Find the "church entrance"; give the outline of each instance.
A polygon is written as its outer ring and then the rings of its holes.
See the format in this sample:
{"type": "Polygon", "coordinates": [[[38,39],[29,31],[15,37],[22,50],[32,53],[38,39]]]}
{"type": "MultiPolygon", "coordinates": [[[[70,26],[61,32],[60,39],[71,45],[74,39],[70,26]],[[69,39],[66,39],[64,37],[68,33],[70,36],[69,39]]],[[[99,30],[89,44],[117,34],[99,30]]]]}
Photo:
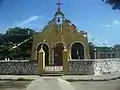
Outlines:
{"type": "Polygon", "coordinates": [[[83,44],[79,43],[74,43],[71,48],[71,55],[72,59],[84,59],[84,48],[83,44]]]}
{"type": "Polygon", "coordinates": [[[38,53],[41,48],[41,45],[43,45],[43,49],[45,53],[45,66],[48,66],[49,64],[49,48],[47,44],[40,44],[37,49],[37,61],[38,59],[38,53]]]}
{"type": "Polygon", "coordinates": [[[61,43],[59,43],[55,45],[54,50],[54,65],[57,66],[62,66],[63,64],[63,53],[64,45],[61,43]]]}

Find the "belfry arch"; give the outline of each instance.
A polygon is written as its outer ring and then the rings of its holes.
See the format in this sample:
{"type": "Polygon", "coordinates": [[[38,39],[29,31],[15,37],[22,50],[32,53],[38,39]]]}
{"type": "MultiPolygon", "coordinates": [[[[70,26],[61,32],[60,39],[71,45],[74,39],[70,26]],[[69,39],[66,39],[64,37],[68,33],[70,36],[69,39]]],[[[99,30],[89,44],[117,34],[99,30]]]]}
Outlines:
{"type": "Polygon", "coordinates": [[[45,66],[48,66],[49,64],[49,48],[47,44],[43,43],[44,44],[40,44],[37,46],[37,61],[38,59],[38,53],[41,48],[42,45],[43,45],[43,49],[45,53],[45,66]]]}
{"type": "Polygon", "coordinates": [[[76,42],[72,44],[71,47],[71,58],[74,59],[84,59],[85,57],[85,49],[84,45],[80,42],[76,42]]]}

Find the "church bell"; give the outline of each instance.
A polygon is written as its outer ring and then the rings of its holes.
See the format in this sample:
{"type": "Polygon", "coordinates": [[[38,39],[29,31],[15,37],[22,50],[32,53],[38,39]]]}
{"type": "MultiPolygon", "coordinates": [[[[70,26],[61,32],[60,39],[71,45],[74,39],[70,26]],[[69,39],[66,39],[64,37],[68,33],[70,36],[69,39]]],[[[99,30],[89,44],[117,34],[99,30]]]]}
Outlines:
{"type": "Polygon", "coordinates": [[[57,21],[60,22],[60,21],[59,17],[57,21]]]}

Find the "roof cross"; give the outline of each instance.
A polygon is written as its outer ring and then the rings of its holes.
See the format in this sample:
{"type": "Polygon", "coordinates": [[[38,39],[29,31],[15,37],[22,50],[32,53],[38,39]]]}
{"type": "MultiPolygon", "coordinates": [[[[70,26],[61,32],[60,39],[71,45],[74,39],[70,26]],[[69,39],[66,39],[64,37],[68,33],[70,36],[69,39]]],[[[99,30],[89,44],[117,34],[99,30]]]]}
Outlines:
{"type": "Polygon", "coordinates": [[[57,11],[58,12],[62,11],[61,10],[61,6],[63,4],[59,1],[61,0],[58,0],[58,3],[56,5],[58,6],[57,11]]]}

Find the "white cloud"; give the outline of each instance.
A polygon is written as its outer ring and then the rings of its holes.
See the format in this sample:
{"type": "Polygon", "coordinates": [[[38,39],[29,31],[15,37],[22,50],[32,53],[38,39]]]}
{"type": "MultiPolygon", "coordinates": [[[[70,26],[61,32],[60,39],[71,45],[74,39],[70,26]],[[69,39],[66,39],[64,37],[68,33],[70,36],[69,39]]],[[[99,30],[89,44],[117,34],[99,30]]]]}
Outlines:
{"type": "Polygon", "coordinates": [[[120,27],[120,21],[116,20],[112,20],[114,21],[110,24],[103,25],[106,27],[110,27],[112,26],[116,27],[120,27]]]}
{"type": "Polygon", "coordinates": [[[111,44],[106,40],[103,40],[102,43],[101,43],[97,46],[104,46],[111,47],[113,45],[109,45],[111,44]]]}
{"type": "Polygon", "coordinates": [[[34,21],[44,18],[44,16],[31,16],[31,17],[21,22],[16,25],[14,25],[14,27],[17,26],[21,27],[26,25],[33,21],[34,21]]]}
{"type": "Polygon", "coordinates": [[[111,25],[106,24],[105,27],[111,27],[111,25]]]}
{"type": "Polygon", "coordinates": [[[88,33],[87,36],[88,34],[88,41],[90,42],[94,42],[92,43],[96,45],[100,44],[101,41],[95,38],[95,36],[94,38],[92,34],[88,33]]]}
{"type": "Polygon", "coordinates": [[[106,40],[103,42],[108,45],[108,41],[106,40]]]}
{"type": "Polygon", "coordinates": [[[112,24],[114,27],[120,27],[120,21],[116,20],[114,20],[112,24]]]}
{"type": "Polygon", "coordinates": [[[88,38],[89,42],[93,42],[93,44],[95,44],[97,46],[110,46],[109,42],[107,40],[103,40],[95,39],[97,38],[93,37],[93,34],[92,36],[89,32],[88,34],[88,38]]]}
{"type": "Polygon", "coordinates": [[[119,25],[120,27],[120,21],[116,20],[115,21],[114,19],[113,24],[119,25]]]}

